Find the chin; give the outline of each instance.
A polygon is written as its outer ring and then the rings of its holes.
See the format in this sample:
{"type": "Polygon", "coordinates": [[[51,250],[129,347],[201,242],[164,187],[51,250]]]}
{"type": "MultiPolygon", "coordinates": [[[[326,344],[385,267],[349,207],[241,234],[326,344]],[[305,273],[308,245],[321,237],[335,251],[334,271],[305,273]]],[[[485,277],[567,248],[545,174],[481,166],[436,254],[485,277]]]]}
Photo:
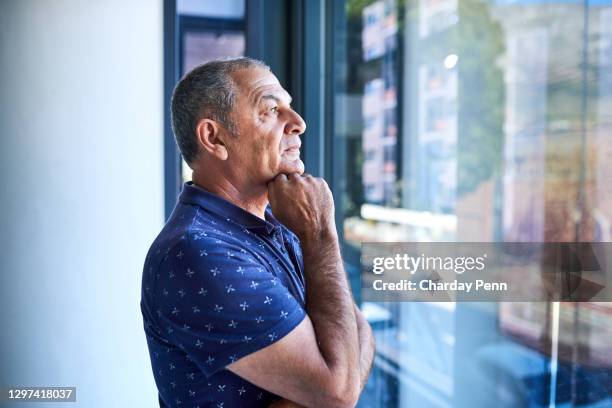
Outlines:
{"type": "Polygon", "coordinates": [[[304,173],[305,168],[304,164],[301,159],[296,159],[295,161],[283,163],[280,167],[278,174],[284,173],[285,174],[297,173],[301,175],[304,173]]]}

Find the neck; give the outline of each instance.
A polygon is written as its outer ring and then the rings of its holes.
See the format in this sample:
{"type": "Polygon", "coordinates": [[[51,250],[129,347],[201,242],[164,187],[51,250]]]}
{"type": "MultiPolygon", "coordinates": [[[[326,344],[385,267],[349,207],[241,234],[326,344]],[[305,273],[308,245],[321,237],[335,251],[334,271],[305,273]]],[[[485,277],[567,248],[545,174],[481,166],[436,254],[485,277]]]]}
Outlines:
{"type": "Polygon", "coordinates": [[[250,186],[245,183],[239,183],[226,178],[217,171],[217,177],[211,177],[212,172],[205,173],[195,168],[192,175],[192,180],[194,184],[214,194],[219,196],[250,213],[262,219],[265,219],[265,209],[268,203],[268,195],[267,188],[258,186],[256,187],[250,186]]]}

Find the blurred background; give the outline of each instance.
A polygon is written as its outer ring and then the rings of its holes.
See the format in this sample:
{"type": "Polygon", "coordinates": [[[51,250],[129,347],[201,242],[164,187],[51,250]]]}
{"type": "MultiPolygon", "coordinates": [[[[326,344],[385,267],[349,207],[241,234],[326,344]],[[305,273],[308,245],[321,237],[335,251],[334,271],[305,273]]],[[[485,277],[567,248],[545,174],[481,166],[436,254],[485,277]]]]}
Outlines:
{"type": "MultiPolygon", "coordinates": [[[[0,386],[77,386],[77,407],[154,407],[157,400],[139,309],[141,271],[146,251],[172,209],[183,181],[191,179],[189,169],[181,162],[169,125],[169,98],[175,82],[192,67],[220,56],[248,55],[266,61],[295,99],[294,105],[309,125],[302,149],[307,172],[326,178],[333,191],[344,259],[355,295],[359,299],[360,243],[366,241],[545,242],[610,242],[612,233],[612,0],[123,0],[0,0],[0,227],[0,386]]],[[[378,339],[375,365],[359,407],[612,407],[612,303],[361,303],[378,339]]]]}

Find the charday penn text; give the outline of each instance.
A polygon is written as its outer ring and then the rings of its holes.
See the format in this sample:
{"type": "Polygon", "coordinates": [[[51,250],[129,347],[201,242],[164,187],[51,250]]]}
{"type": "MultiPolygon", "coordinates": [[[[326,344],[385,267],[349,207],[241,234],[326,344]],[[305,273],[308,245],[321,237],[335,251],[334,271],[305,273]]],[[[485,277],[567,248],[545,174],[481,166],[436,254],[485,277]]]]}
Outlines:
{"type": "MultiPolygon", "coordinates": [[[[484,271],[486,264],[487,253],[477,257],[426,257],[423,253],[419,256],[413,256],[406,254],[397,254],[391,257],[374,257],[372,272],[377,275],[383,274],[387,270],[402,270],[414,275],[418,270],[431,271],[451,270],[458,274],[462,274],[467,271],[484,271]]],[[[482,279],[476,279],[472,281],[444,281],[429,278],[413,281],[407,279],[391,282],[387,282],[381,279],[374,280],[372,288],[377,291],[458,291],[468,293],[472,291],[508,291],[508,284],[504,282],[488,282],[482,279]]]]}

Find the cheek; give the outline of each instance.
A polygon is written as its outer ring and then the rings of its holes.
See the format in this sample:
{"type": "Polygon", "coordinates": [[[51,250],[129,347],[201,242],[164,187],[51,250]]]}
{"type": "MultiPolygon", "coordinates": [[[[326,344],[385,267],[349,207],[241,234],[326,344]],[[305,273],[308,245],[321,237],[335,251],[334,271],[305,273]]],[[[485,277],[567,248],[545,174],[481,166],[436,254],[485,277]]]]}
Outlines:
{"type": "Polygon", "coordinates": [[[283,138],[282,128],[278,129],[272,129],[268,134],[266,138],[265,147],[266,152],[269,159],[280,160],[282,151],[282,136],[283,138]]]}
{"type": "Polygon", "coordinates": [[[284,128],[279,123],[267,123],[264,121],[257,126],[254,134],[258,135],[250,147],[252,159],[257,167],[263,170],[271,170],[276,171],[280,165],[282,161],[281,153],[283,133],[284,128]]]}
{"type": "Polygon", "coordinates": [[[257,173],[268,173],[271,168],[276,168],[279,156],[278,149],[270,144],[268,139],[264,137],[253,140],[249,143],[243,143],[242,150],[243,148],[243,158],[244,162],[251,170],[257,173]]]}
{"type": "Polygon", "coordinates": [[[274,141],[269,144],[266,149],[265,154],[265,160],[267,166],[273,168],[277,167],[282,160],[281,154],[280,147],[278,143],[274,141]]]}

